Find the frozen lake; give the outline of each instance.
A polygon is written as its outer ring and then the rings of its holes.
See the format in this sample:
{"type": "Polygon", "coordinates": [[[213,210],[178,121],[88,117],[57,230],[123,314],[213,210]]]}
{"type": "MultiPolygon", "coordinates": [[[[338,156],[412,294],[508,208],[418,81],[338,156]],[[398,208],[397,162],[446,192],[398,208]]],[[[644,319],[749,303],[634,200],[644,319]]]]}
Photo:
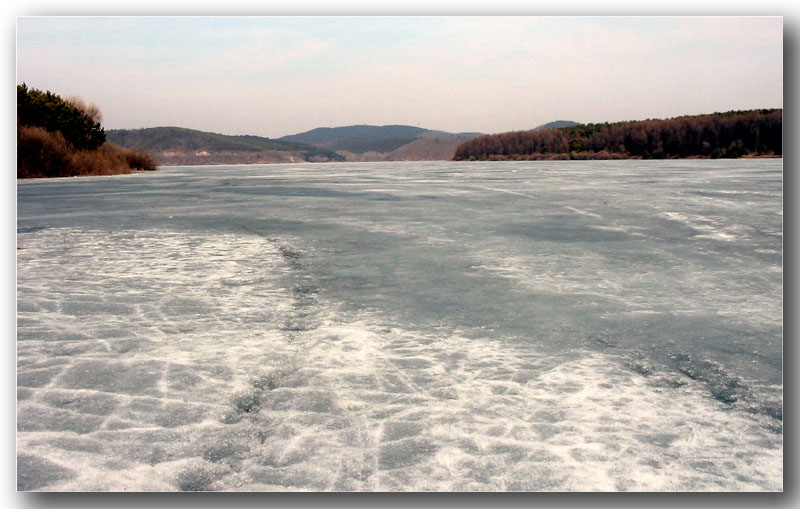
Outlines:
{"type": "Polygon", "coordinates": [[[465,163],[355,163],[164,168],[151,174],[17,181],[17,420],[18,488],[24,490],[296,490],[399,491],[782,490],[783,162],[779,160],[465,163]]]}

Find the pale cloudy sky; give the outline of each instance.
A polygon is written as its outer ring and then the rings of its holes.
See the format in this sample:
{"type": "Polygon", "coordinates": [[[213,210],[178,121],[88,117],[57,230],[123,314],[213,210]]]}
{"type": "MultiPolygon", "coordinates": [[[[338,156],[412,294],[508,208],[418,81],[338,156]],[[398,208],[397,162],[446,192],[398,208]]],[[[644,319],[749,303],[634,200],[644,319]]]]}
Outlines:
{"type": "Polygon", "coordinates": [[[17,82],[65,96],[78,95],[102,108],[105,129],[174,126],[224,133],[278,137],[322,126],[406,124],[449,131],[498,132],[530,128],[557,119],[591,122],[631,120],[764,107],[783,107],[783,19],[778,17],[376,17],[17,17],[17,82]]]}

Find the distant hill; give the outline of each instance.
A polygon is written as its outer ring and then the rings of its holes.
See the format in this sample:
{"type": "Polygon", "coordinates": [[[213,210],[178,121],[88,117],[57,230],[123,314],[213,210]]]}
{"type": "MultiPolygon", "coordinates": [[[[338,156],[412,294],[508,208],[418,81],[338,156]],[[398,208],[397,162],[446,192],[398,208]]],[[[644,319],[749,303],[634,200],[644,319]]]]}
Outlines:
{"type": "Polygon", "coordinates": [[[226,135],[176,127],[158,127],[129,130],[112,130],[106,131],[107,138],[119,146],[149,150],[161,165],[227,164],[308,161],[320,162],[344,160],[344,157],[330,150],[305,144],[282,141],[250,135],[226,135]]]}
{"type": "Polygon", "coordinates": [[[282,137],[279,141],[309,144],[319,148],[333,150],[347,159],[355,161],[398,160],[444,160],[452,158],[458,145],[462,142],[481,135],[481,133],[451,133],[404,125],[373,126],[369,125],[352,125],[352,126],[316,128],[306,132],[282,137]]]}
{"type": "Polygon", "coordinates": [[[539,126],[533,129],[535,130],[556,128],[569,127],[576,126],[581,124],[577,122],[565,120],[556,120],[539,126]]]}
{"type": "Polygon", "coordinates": [[[160,165],[232,164],[295,162],[425,160],[448,160],[452,158],[458,145],[462,142],[482,134],[479,133],[451,133],[401,125],[376,126],[356,125],[340,127],[324,127],[276,139],[253,136],[233,136],[176,127],[163,127],[126,130],[111,130],[106,132],[107,138],[120,146],[150,150],[160,165]]]}
{"type": "MultiPolygon", "coordinates": [[[[365,135],[365,137],[349,138],[332,143],[329,148],[336,151],[343,152],[349,152],[361,154],[369,152],[374,152],[387,153],[399,148],[412,142],[418,138],[413,137],[407,138],[373,138],[365,135]]],[[[316,146],[325,147],[327,144],[316,146]]]]}
{"type": "Polygon", "coordinates": [[[581,124],[552,128],[510,132],[483,136],[466,141],[457,148],[454,160],[558,159],[625,159],[629,158],[652,159],[701,157],[709,158],[776,157],[782,156],[782,109],[762,109],[677,117],[668,119],[654,119],[611,123],[581,124]]]}
{"type": "Polygon", "coordinates": [[[373,126],[368,125],[354,125],[341,127],[326,127],[316,128],[302,133],[281,137],[281,141],[293,142],[321,146],[326,145],[331,146],[335,144],[354,139],[415,139],[430,130],[417,127],[401,125],[373,126]]]}

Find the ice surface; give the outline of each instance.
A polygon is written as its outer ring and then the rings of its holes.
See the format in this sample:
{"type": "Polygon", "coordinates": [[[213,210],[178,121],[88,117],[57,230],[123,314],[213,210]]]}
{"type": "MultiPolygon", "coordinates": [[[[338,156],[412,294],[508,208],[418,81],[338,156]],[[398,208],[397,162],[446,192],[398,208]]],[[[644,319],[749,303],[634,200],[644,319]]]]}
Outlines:
{"type": "Polygon", "coordinates": [[[780,161],[632,163],[341,164],[171,168],[149,175],[20,182],[18,186],[17,285],[17,483],[20,490],[311,490],[453,490],[484,491],[705,490],[782,491],[782,185],[780,161]]]}

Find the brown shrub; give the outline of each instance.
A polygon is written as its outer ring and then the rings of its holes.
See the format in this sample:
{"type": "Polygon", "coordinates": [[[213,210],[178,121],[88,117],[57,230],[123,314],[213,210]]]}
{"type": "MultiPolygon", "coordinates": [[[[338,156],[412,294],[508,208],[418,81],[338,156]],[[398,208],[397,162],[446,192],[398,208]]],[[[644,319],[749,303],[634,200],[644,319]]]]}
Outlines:
{"type": "Polygon", "coordinates": [[[115,148],[119,151],[129,167],[138,171],[154,171],[157,167],[155,160],[150,153],[141,150],[137,150],[128,148],[120,147],[109,142],[105,144],[115,148]]]}
{"type": "Polygon", "coordinates": [[[29,127],[23,126],[18,128],[17,158],[18,178],[45,177],[54,177],[67,175],[70,157],[70,148],[63,136],[59,133],[51,133],[40,127],[29,127]]]}
{"type": "Polygon", "coordinates": [[[84,175],[104,175],[129,173],[135,171],[151,171],[156,169],[156,165],[152,157],[146,152],[120,147],[107,141],[96,150],[74,150],[59,132],[51,132],[39,127],[19,126],[18,131],[17,158],[18,178],[53,177],[84,175]]]}
{"type": "Polygon", "coordinates": [[[130,168],[126,165],[124,160],[113,150],[109,150],[104,144],[99,149],[92,151],[83,150],[74,152],[71,156],[69,166],[71,175],[87,175],[120,174],[130,172],[130,168]]]}

